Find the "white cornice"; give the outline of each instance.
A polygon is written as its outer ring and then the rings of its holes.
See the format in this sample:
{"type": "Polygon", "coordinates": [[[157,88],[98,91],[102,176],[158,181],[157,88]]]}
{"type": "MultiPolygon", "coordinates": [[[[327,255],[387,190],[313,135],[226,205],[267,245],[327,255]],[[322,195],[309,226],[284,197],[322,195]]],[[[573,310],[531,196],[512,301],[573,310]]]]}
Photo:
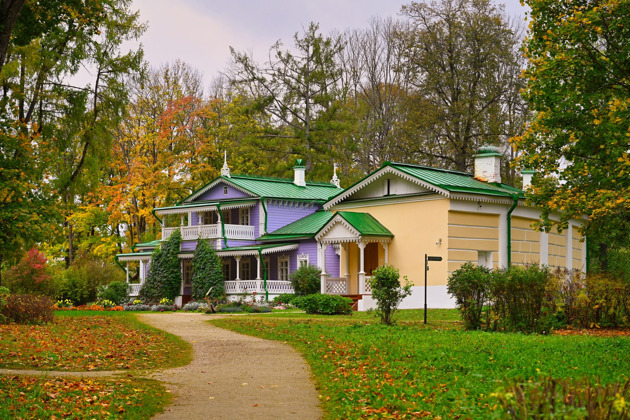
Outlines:
{"type": "Polygon", "coordinates": [[[352,240],[355,240],[360,237],[360,233],[344,219],[340,215],[336,214],[315,236],[315,240],[320,241],[336,224],[340,224],[346,228],[353,236],[352,240]]]}
{"type": "Polygon", "coordinates": [[[429,195],[417,195],[400,197],[392,196],[390,198],[368,199],[357,201],[347,202],[338,204],[332,207],[335,210],[340,210],[361,208],[401,204],[416,202],[443,200],[448,198],[438,194],[431,194],[429,195]]]}

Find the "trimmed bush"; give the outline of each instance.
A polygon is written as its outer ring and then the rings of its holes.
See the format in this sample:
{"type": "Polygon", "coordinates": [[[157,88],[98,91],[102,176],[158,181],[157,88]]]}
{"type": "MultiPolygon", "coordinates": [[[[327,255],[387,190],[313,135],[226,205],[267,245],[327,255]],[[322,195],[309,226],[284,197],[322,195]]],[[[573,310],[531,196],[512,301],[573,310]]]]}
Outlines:
{"type": "Polygon", "coordinates": [[[321,270],[311,264],[300,267],[290,275],[290,280],[296,295],[303,296],[320,293],[321,287],[321,270]]]}
{"type": "Polygon", "coordinates": [[[139,297],[146,302],[155,302],[164,297],[174,300],[180,294],[181,282],[182,280],[180,262],[178,256],[182,237],[178,228],[171,235],[167,241],[162,243],[160,247],[156,248],[152,255],[151,263],[147,277],[144,284],[139,293],[139,297]]]}
{"type": "Polygon", "coordinates": [[[135,304],[133,305],[125,305],[123,308],[124,311],[148,311],[152,310],[150,305],[140,304],[135,304]]]}
{"type": "Polygon", "coordinates": [[[293,301],[296,306],[309,314],[316,314],[333,315],[337,314],[346,315],[351,313],[351,309],[352,299],[336,295],[314,294],[305,296],[300,296],[293,301]]]}
{"type": "Polygon", "coordinates": [[[225,294],[223,276],[220,258],[208,243],[206,239],[198,239],[195,252],[192,261],[192,299],[204,299],[209,291],[211,292],[207,297],[213,299],[221,299],[225,294]]]}
{"type": "Polygon", "coordinates": [[[377,301],[377,315],[379,315],[383,324],[389,325],[393,324],[393,316],[399,305],[403,299],[411,294],[411,285],[405,275],[404,280],[404,286],[400,282],[400,274],[398,269],[390,265],[385,265],[379,267],[373,271],[371,280],[372,296],[377,301]]]}
{"type": "Polygon", "coordinates": [[[297,295],[290,293],[285,293],[287,294],[282,294],[277,296],[273,298],[273,303],[277,305],[281,304],[285,304],[285,305],[289,304],[293,304],[293,302],[297,297],[297,295]]]}
{"type": "Polygon", "coordinates": [[[47,296],[42,296],[23,294],[25,295],[8,295],[6,299],[6,304],[2,311],[2,315],[9,321],[21,324],[42,324],[52,322],[54,317],[54,302],[47,296]]]}
{"type": "Polygon", "coordinates": [[[182,308],[182,310],[187,311],[204,311],[208,310],[208,306],[207,304],[203,302],[198,302],[193,301],[186,303],[182,308]]]}
{"type": "Polygon", "coordinates": [[[528,381],[519,380],[510,382],[504,389],[491,395],[499,401],[500,411],[507,414],[506,418],[525,419],[548,419],[555,418],[580,419],[584,418],[593,419],[627,419],[630,415],[630,404],[626,401],[630,400],[630,380],[620,383],[604,385],[598,382],[592,384],[589,379],[555,379],[550,376],[528,381]]]}
{"type": "Polygon", "coordinates": [[[129,294],[130,285],[125,282],[113,282],[105,286],[99,286],[98,291],[97,297],[99,301],[104,301],[106,300],[114,302],[117,306],[121,304],[128,300],[129,294]]]}
{"type": "Polygon", "coordinates": [[[114,282],[124,282],[124,273],[118,267],[104,261],[81,256],[69,269],[58,270],[55,274],[55,281],[59,286],[59,298],[63,300],[68,299],[78,306],[97,300],[99,287],[114,282]]]}
{"type": "Polygon", "coordinates": [[[470,330],[480,329],[482,326],[482,319],[483,309],[489,302],[491,292],[490,289],[490,283],[491,271],[487,268],[482,266],[478,266],[469,262],[462,265],[459,269],[452,273],[448,280],[447,287],[448,293],[454,297],[463,321],[465,329],[470,330]]]}

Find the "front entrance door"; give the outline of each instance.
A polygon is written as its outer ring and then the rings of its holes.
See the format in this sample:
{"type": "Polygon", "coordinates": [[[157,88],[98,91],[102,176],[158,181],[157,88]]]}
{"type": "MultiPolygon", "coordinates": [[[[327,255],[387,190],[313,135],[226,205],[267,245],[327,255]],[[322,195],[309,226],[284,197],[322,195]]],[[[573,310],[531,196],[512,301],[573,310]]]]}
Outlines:
{"type": "Polygon", "coordinates": [[[364,253],[364,270],[366,276],[372,276],[372,271],[378,267],[378,243],[372,243],[368,243],[365,248],[364,253]]]}
{"type": "Polygon", "coordinates": [[[183,285],[182,290],[182,306],[191,300],[192,290],[192,268],[191,259],[183,259],[182,262],[182,281],[183,285]]]}

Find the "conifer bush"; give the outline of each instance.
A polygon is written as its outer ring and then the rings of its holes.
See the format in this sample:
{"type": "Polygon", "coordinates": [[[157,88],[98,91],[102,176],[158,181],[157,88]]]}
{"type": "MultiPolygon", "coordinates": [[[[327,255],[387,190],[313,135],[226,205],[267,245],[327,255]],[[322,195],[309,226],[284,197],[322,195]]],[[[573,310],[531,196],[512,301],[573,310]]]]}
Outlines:
{"type": "Polygon", "coordinates": [[[178,228],[171,235],[167,241],[161,243],[160,247],[156,248],[152,255],[151,264],[144,284],[139,293],[140,299],[147,302],[156,302],[165,297],[172,300],[176,297],[180,295],[181,284],[182,280],[180,262],[177,256],[180,250],[180,246],[182,238],[178,228]]]}
{"type": "Polygon", "coordinates": [[[192,299],[204,299],[210,289],[209,299],[221,299],[225,294],[223,276],[220,258],[206,240],[198,239],[196,249],[192,261],[192,299]]]}

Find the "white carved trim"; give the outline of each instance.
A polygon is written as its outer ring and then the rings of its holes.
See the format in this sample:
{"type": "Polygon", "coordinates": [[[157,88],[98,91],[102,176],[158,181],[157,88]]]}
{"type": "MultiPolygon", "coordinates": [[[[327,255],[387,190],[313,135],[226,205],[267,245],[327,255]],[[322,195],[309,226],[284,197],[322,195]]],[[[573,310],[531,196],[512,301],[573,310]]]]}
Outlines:
{"type": "Polygon", "coordinates": [[[118,256],[118,261],[123,261],[127,262],[132,261],[150,261],[152,256],[150,255],[143,255],[139,256],[137,255],[133,255],[129,254],[131,255],[118,256]]]}
{"type": "Polygon", "coordinates": [[[360,233],[351,225],[347,221],[337,214],[335,214],[331,220],[316,234],[315,239],[319,242],[336,224],[340,223],[343,226],[350,231],[350,233],[354,235],[354,240],[360,237],[360,233]]]}
{"type": "Polygon", "coordinates": [[[358,191],[386,174],[393,174],[408,181],[421,186],[429,190],[447,197],[450,196],[448,191],[403,172],[390,166],[387,166],[379,170],[337,196],[334,197],[323,206],[325,210],[327,210],[349,197],[358,191]]]}
{"type": "Polygon", "coordinates": [[[224,183],[234,188],[235,189],[255,198],[257,196],[246,190],[241,187],[234,184],[223,178],[218,178],[206,186],[196,192],[183,201],[188,202],[194,201],[198,197],[207,191],[213,188],[220,183],[224,183]]]}
{"type": "Polygon", "coordinates": [[[384,198],[372,199],[368,198],[351,202],[341,203],[334,206],[334,210],[340,210],[360,208],[381,206],[419,202],[441,200],[446,200],[448,198],[438,194],[429,194],[425,195],[395,196],[388,198],[384,198]]]}
{"type": "Polygon", "coordinates": [[[284,207],[300,209],[310,209],[315,207],[314,202],[308,202],[296,200],[291,200],[271,199],[267,199],[266,202],[268,206],[284,207]]]}

